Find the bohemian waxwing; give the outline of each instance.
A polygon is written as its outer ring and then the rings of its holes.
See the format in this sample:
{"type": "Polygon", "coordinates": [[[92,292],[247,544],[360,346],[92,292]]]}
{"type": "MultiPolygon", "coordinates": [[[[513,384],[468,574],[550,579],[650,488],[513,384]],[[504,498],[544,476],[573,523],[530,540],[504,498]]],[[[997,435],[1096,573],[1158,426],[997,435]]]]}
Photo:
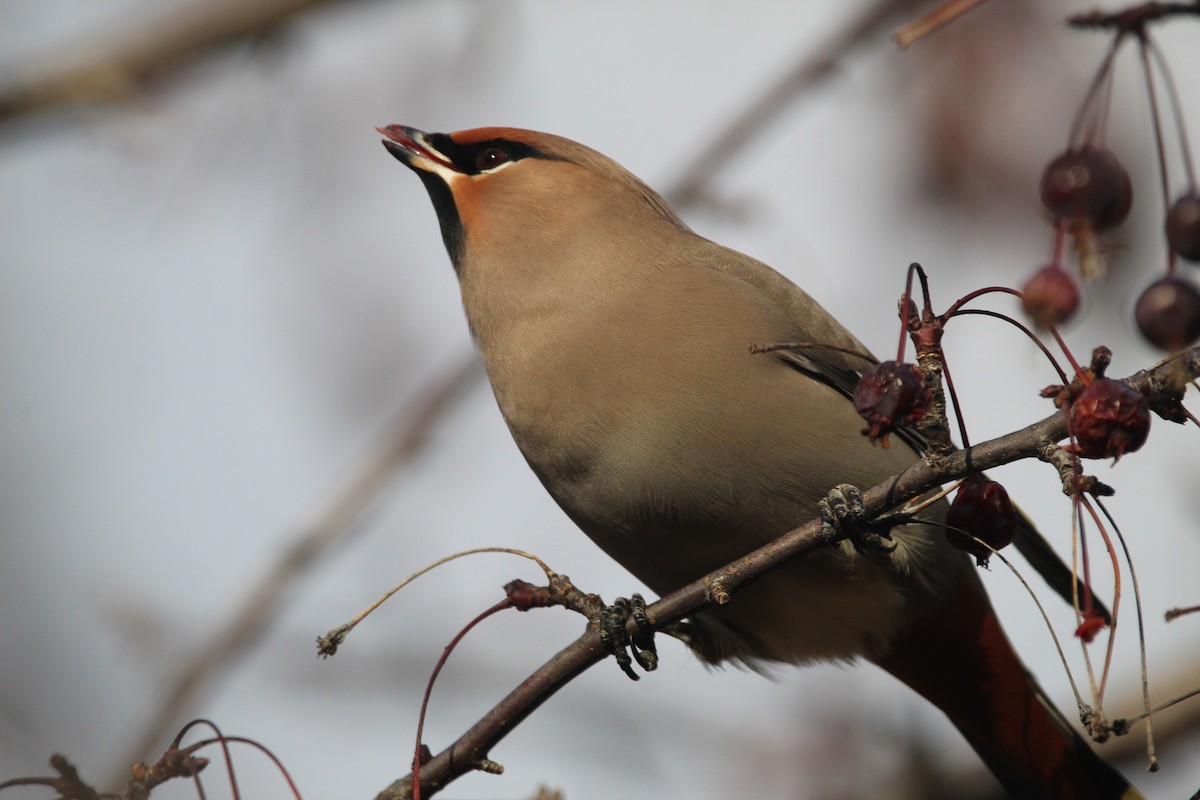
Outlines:
{"type": "MultiPolygon", "coordinates": [[[[387,150],[417,173],[430,195],[496,399],[519,449],[553,498],[592,540],[660,595],[705,575],[817,515],[818,502],[838,483],[870,487],[910,466],[916,455],[900,445],[886,449],[870,444],[849,398],[863,364],[864,346],[806,293],[770,267],[694,234],[657,193],[608,157],[562,137],[519,129],[488,128],[433,135],[395,124],[381,129],[387,150]],[[824,343],[832,347],[768,355],[751,353],[751,346],[783,342],[824,343]]],[[[697,614],[701,658],[750,663],[870,659],[944,710],[1014,798],[1101,800],[1139,797],[1120,775],[1102,761],[1051,705],[1012,651],[967,555],[953,548],[937,525],[911,524],[893,531],[895,550],[888,559],[862,555],[846,542],[783,566],[736,592],[731,603],[697,614]]],[[[934,522],[946,513],[944,502],[927,513],[934,522]]]]}

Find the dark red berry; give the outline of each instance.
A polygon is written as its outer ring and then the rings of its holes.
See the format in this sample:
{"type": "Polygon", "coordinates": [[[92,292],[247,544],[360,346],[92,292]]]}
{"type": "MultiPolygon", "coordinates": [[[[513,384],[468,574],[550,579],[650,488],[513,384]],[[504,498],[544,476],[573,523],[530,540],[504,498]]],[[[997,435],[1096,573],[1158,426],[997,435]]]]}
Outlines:
{"type": "Polygon", "coordinates": [[[1200,197],[1193,192],[1178,198],[1171,207],[1166,217],[1166,232],[1170,249],[1184,259],[1194,262],[1200,262],[1200,197]]]}
{"type": "Polygon", "coordinates": [[[974,536],[996,550],[1001,549],[1014,541],[1017,526],[1015,511],[1003,486],[977,473],[968,476],[960,486],[945,518],[948,539],[951,544],[974,555],[978,565],[985,566],[993,551],[970,538],[974,536]]]}
{"type": "Polygon", "coordinates": [[[1127,219],[1131,209],[1133,196],[1131,179],[1128,172],[1112,156],[1118,170],[1117,175],[1118,186],[1116,200],[1101,213],[1095,217],[1091,219],[1092,229],[1097,232],[1102,232],[1115,228],[1120,225],[1127,219]]]}
{"type": "Polygon", "coordinates": [[[1105,148],[1085,145],[1080,148],[1067,150],[1052,161],[1044,171],[1040,187],[1042,202],[1056,218],[1087,219],[1094,231],[1103,231],[1117,226],[1127,217],[1132,203],[1132,188],[1129,175],[1112,152],[1105,148]]]}
{"type": "Polygon", "coordinates": [[[1084,458],[1112,458],[1116,460],[1125,454],[1138,450],[1147,441],[1150,425],[1150,414],[1148,404],[1144,396],[1124,383],[1107,378],[1096,378],[1081,392],[1070,407],[1070,430],[1076,442],[1066,448],[1084,458]]]}
{"type": "Polygon", "coordinates": [[[1041,268],[1027,281],[1022,289],[1022,304],[1025,312],[1039,328],[1045,328],[1062,324],[1071,318],[1078,308],[1080,300],[1080,293],[1077,285],[1070,275],[1055,263],[1041,268]]]}
{"type": "Polygon", "coordinates": [[[885,361],[866,371],[861,378],[854,392],[853,400],[857,411],[869,424],[862,432],[874,441],[880,441],[886,448],[889,434],[900,427],[917,422],[926,414],[932,402],[932,392],[920,371],[914,364],[894,361],[885,361]]]}
{"type": "Polygon", "coordinates": [[[1159,348],[1172,352],[1180,350],[1200,339],[1200,292],[1192,283],[1173,275],[1169,275],[1151,284],[1142,293],[1135,306],[1135,318],[1138,328],[1146,339],[1159,348]]]}

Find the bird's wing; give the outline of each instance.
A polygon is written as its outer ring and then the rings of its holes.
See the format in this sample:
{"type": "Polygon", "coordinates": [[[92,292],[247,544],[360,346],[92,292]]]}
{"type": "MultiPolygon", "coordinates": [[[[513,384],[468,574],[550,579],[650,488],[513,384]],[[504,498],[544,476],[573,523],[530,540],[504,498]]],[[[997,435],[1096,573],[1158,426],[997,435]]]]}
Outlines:
{"type": "MultiPolygon", "coordinates": [[[[850,400],[863,370],[877,362],[868,349],[809,295],[774,269],[741,253],[711,244],[696,256],[708,266],[749,283],[776,300],[805,336],[805,341],[794,343],[803,346],[775,352],[776,357],[798,370],[831,387],[850,400]]],[[[1083,595],[1083,583],[1065,563],[1029,518],[1018,508],[1015,547],[1055,593],[1070,605],[1074,605],[1074,597],[1083,595]]],[[[924,454],[926,442],[916,429],[905,427],[897,430],[896,435],[918,455],[924,454]]],[[[1103,602],[1095,598],[1096,609],[1110,622],[1111,616],[1103,602]]],[[[782,343],[755,343],[765,345],[782,343]]]]}

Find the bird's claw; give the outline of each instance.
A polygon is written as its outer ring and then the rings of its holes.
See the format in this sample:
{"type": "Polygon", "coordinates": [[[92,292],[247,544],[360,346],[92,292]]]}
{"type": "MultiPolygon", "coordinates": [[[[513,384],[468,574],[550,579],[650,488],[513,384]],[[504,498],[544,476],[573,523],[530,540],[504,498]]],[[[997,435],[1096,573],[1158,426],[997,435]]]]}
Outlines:
{"type": "Polygon", "coordinates": [[[633,680],[639,680],[639,675],[631,668],[634,660],[646,672],[657,669],[658,659],[654,638],[654,628],[647,614],[645,599],[635,592],[629,599],[618,598],[601,612],[598,625],[601,642],[609,653],[613,655],[622,671],[633,680]],[[637,629],[631,637],[626,625],[631,618],[637,629]]]}
{"type": "Polygon", "coordinates": [[[896,544],[891,542],[891,529],[900,521],[891,517],[874,520],[867,520],[861,493],[857,487],[849,484],[842,484],[833,488],[818,504],[821,519],[822,535],[831,543],[847,539],[859,554],[878,553],[888,554],[896,550],[896,544]]]}

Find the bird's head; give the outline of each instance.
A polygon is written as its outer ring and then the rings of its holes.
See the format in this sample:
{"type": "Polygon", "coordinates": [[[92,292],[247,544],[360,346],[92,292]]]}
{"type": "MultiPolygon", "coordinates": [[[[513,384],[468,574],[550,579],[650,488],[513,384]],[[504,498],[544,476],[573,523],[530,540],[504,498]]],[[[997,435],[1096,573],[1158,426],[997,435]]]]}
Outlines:
{"type": "Polygon", "coordinates": [[[615,246],[626,234],[637,232],[640,226],[668,225],[686,228],[666,202],[653,190],[613,160],[585,146],[560,136],[513,128],[481,128],[449,133],[427,133],[400,124],[377,128],[387,151],[419,174],[437,211],[445,246],[461,279],[464,267],[479,259],[495,261],[518,254],[521,261],[568,254],[573,247],[615,246]]]}

